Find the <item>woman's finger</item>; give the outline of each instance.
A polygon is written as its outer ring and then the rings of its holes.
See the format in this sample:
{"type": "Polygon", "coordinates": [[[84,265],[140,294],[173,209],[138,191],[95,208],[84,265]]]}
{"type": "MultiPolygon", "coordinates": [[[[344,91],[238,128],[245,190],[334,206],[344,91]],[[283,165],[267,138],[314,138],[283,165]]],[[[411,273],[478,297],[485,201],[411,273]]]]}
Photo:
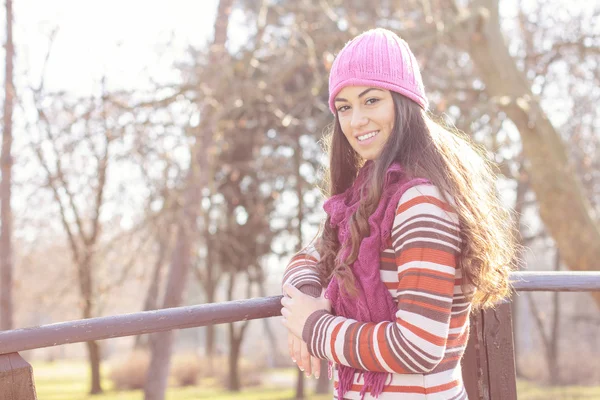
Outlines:
{"type": "Polygon", "coordinates": [[[318,379],[320,375],[320,372],[321,360],[315,357],[312,357],[311,355],[311,367],[314,377],[318,379]]]}
{"type": "Polygon", "coordinates": [[[305,342],[301,341],[301,353],[302,365],[304,368],[305,375],[308,377],[310,376],[312,372],[310,359],[310,355],[307,349],[307,347],[305,342]]]}
{"type": "Polygon", "coordinates": [[[301,371],[304,371],[304,365],[302,364],[301,351],[301,345],[302,343],[298,338],[294,337],[294,360],[295,358],[297,364],[301,371]]]}
{"type": "Polygon", "coordinates": [[[294,353],[294,340],[295,336],[292,334],[288,332],[288,347],[289,355],[294,363],[296,363],[296,359],[294,353]]]}
{"type": "Polygon", "coordinates": [[[285,296],[283,296],[280,302],[283,307],[289,306],[292,301],[289,297],[285,296]]]}

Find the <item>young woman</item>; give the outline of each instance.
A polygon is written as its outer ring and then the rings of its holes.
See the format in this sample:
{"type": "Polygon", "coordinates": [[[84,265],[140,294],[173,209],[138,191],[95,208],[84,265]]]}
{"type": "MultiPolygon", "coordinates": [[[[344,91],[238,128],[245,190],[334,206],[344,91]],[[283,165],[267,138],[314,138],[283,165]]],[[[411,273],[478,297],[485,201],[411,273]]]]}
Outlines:
{"type": "Polygon", "coordinates": [[[390,31],[375,29],[361,34],[346,44],[334,61],[329,78],[329,104],[335,120],[329,136],[329,197],[323,206],[328,215],[317,243],[294,256],[286,269],[283,280],[282,321],[289,331],[290,356],[307,375],[320,375],[319,359],[329,360],[335,367],[333,374],[336,399],[467,399],[459,364],[468,340],[470,309],[490,305],[507,295],[509,290],[508,275],[513,263],[514,237],[509,215],[502,207],[496,193],[494,175],[490,165],[465,135],[445,128],[431,119],[418,65],[406,42],[390,31]]]}

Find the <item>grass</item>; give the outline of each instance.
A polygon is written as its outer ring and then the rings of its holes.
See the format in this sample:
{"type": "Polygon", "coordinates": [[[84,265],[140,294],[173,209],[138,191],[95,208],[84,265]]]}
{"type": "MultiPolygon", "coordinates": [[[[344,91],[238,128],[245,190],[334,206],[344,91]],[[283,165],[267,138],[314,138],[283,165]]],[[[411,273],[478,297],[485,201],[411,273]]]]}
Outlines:
{"type": "MultiPolygon", "coordinates": [[[[115,391],[109,379],[107,379],[108,371],[105,367],[102,371],[104,394],[92,396],[87,394],[89,387],[89,371],[87,366],[84,362],[61,361],[53,363],[37,362],[32,362],[37,394],[39,400],[143,400],[143,394],[142,390],[130,391],[115,391]]],[[[279,400],[293,399],[295,386],[291,385],[287,388],[272,386],[267,386],[245,389],[238,393],[230,393],[213,385],[179,388],[168,388],[166,400],[216,399],[221,400],[279,400]]],[[[279,375],[294,380],[293,369],[283,371],[279,375]]],[[[318,400],[330,399],[332,395],[328,394],[324,396],[312,396],[311,399],[318,400]]]]}
{"type": "MultiPolygon", "coordinates": [[[[91,396],[87,394],[89,382],[89,372],[86,364],[82,362],[61,361],[52,363],[33,362],[34,373],[38,398],[44,400],[143,400],[143,393],[139,391],[120,392],[113,389],[110,380],[105,378],[102,383],[106,393],[96,396],[91,396]]],[[[201,386],[182,388],[168,388],[166,400],[216,399],[221,400],[280,400],[293,399],[295,386],[294,381],[296,374],[294,368],[276,371],[277,376],[282,377],[286,380],[292,382],[288,387],[265,386],[256,388],[246,389],[238,393],[230,393],[213,385],[208,385],[201,383],[201,386]]],[[[585,400],[600,399],[600,386],[571,386],[547,387],[524,381],[518,381],[518,400],[585,400]]],[[[311,396],[310,400],[331,400],[331,394],[319,396],[311,396]]],[[[107,370],[103,369],[103,377],[108,376],[107,370]]],[[[313,387],[311,382],[308,387],[313,387]]],[[[309,388],[306,393],[311,393],[309,388]]]]}
{"type": "Polygon", "coordinates": [[[518,381],[517,387],[519,400],[545,400],[549,399],[558,400],[595,400],[600,399],[600,386],[542,386],[531,382],[523,381],[518,381]]]}

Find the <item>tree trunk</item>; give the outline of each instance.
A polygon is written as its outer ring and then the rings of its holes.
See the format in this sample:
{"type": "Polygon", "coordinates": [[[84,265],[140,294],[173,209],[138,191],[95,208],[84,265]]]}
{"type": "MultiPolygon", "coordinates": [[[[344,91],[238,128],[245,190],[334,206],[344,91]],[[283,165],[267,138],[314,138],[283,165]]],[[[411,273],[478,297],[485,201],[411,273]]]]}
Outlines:
{"type": "MultiPolygon", "coordinates": [[[[548,352],[548,359],[550,382],[554,385],[559,385],[561,381],[560,373],[559,354],[558,347],[560,334],[559,330],[560,322],[560,292],[553,292],[553,311],[551,331],[548,352]]],[[[559,271],[561,263],[560,253],[557,248],[555,259],[555,271],[559,271]]]]}
{"type": "MultiPolygon", "coordinates": [[[[215,362],[214,358],[215,354],[215,348],[216,342],[215,337],[216,327],[213,325],[209,325],[204,329],[206,329],[205,346],[205,354],[207,359],[208,369],[207,374],[212,375],[214,371],[215,362]]],[[[214,285],[208,285],[205,287],[206,297],[206,303],[213,303],[215,300],[215,289],[214,285]]]]}
{"type": "MultiPolygon", "coordinates": [[[[159,252],[155,263],[150,285],[147,292],[143,308],[144,311],[155,310],[158,306],[158,302],[160,282],[161,272],[163,268],[166,255],[168,248],[168,243],[170,236],[170,229],[167,229],[167,235],[163,234],[162,231],[158,234],[158,240],[159,252]]],[[[134,349],[139,349],[148,347],[148,335],[138,335],[135,340],[134,349]]]]}
{"type": "MultiPolygon", "coordinates": [[[[269,323],[270,319],[264,317],[263,322],[264,331],[268,341],[270,349],[273,351],[266,355],[268,356],[267,364],[268,368],[274,368],[279,355],[278,350],[279,349],[278,344],[277,337],[274,333],[269,323]]],[[[266,292],[264,285],[264,278],[262,275],[258,282],[259,290],[259,297],[267,297],[266,292]]]]}
{"type": "MultiPolygon", "coordinates": [[[[561,252],[562,258],[570,270],[585,271],[598,270],[600,255],[600,227],[593,221],[591,204],[586,197],[572,165],[568,158],[565,146],[559,134],[546,115],[531,90],[530,84],[509,53],[500,28],[499,5],[498,0],[479,0],[472,3],[470,10],[479,14],[479,20],[474,31],[465,32],[471,36],[466,40],[469,54],[482,78],[488,95],[496,100],[502,109],[517,127],[520,133],[524,155],[529,163],[530,184],[537,197],[540,216],[561,252]]],[[[600,292],[592,292],[595,301],[600,307],[600,292]]]]}
{"type": "Polygon", "coordinates": [[[241,388],[241,384],[239,374],[239,359],[240,355],[241,343],[243,336],[239,337],[236,334],[235,324],[231,323],[229,325],[229,339],[230,345],[228,361],[229,361],[229,371],[227,383],[227,390],[234,392],[239,392],[241,388]]]}
{"type": "Polygon", "coordinates": [[[101,385],[100,376],[100,364],[101,358],[100,353],[100,349],[96,341],[92,341],[90,342],[86,342],[90,364],[91,380],[91,385],[90,394],[99,394],[103,392],[101,385]]]}
{"type": "MultiPolygon", "coordinates": [[[[229,373],[227,384],[227,388],[229,391],[236,392],[240,391],[241,387],[241,383],[239,375],[239,359],[241,354],[240,350],[247,326],[249,325],[249,321],[244,321],[240,326],[238,331],[236,331],[235,323],[228,324],[229,330],[229,355],[228,359],[229,373]]],[[[228,301],[234,301],[234,289],[236,277],[235,269],[230,272],[230,277],[228,291],[228,301]]]]}
{"type": "Polygon", "coordinates": [[[305,380],[304,372],[299,369],[297,371],[296,393],[295,399],[299,400],[305,398],[304,382],[305,380]]]}
{"type": "MultiPolygon", "coordinates": [[[[163,308],[178,307],[181,303],[186,285],[191,258],[191,244],[195,236],[196,206],[199,195],[198,190],[192,179],[188,179],[188,185],[186,206],[187,211],[179,222],[176,245],[173,252],[163,304],[163,308]]],[[[173,331],[153,333],[150,338],[151,358],[144,389],[144,400],[164,400],[170,366],[173,341],[173,331]]],[[[191,166],[189,174],[193,179],[195,167],[191,166]]]]}
{"type": "MultiPolygon", "coordinates": [[[[220,263],[215,262],[214,256],[216,252],[213,245],[213,240],[211,240],[211,236],[209,228],[210,223],[209,219],[210,213],[210,208],[205,214],[205,235],[207,246],[207,255],[205,268],[206,274],[205,282],[201,282],[203,286],[207,303],[212,303],[215,301],[216,291],[218,280],[215,276],[215,269],[220,263]]],[[[215,337],[216,328],[213,324],[206,327],[205,349],[209,370],[211,373],[214,369],[215,337]]]]}
{"type": "MultiPolygon", "coordinates": [[[[514,208],[516,217],[516,223],[520,236],[519,241],[521,244],[523,233],[522,235],[523,228],[521,223],[525,199],[525,195],[528,189],[523,166],[523,161],[521,161],[521,167],[519,173],[516,191],[516,199],[514,208]]],[[[517,377],[522,377],[523,373],[520,367],[519,361],[520,347],[519,343],[520,333],[519,329],[520,325],[519,316],[520,300],[519,296],[513,296],[511,303],[511,308],[513,324],[513,336],[515,359],[515,370],[517,377]]],[[[516,264],[519,271],[521,267],[524,261],[524,254],[520,251],[516,254],[517,260],[516,264]]]]}
{"type": "MultiPolygon", "coordinates": [[[[294,168],[296,175],[296,195],[298,199],[297,222],[298,220],[297,238],[298,242],[296,252],[300,251],[302,248],[303,235],[302,234],[302,226],[304,218],[304,212],[303,191],[302,178],[300,172],[302,154],[301,156],[302,149],[300,143],[299,132],[295,143],[293,161],[294,159],[294,168]]],[[[304,386],[305,375],[304,377],[304,372],[298,369],[298,373],[296,389],[296,399],[304,399],[305,393],[304,386]]]]}
{"type": "MultiPolygon", "coordinates": [[[[209,184],[207,174],[210,154],[213,144],[214,117],[207,112],[205,116],[207,120],[202,133],[194,143],[191,151],[190,166],[186,180],[186,188],[183,201],[184,205],[183,214],[180,218],[175,247],[173,253],[164,302],[164,307],[176,307],[180,305],[186,285],[192,257],[191,248],[197,237],[197,220],[201,196],[201,190],[209,184]]],[[[144,400],[164,400],[170,366],[172,348],[173,344],[173,331],[155,333],[151,341],[151,359],[144,389],[144,400]]],[[[228,24],[233,0],[220,0],[215,21],[214,38],[210,58],[212,64],[216,64],[225,52],[225,46],[228,24]]]]}
{"type": "Polygon", "coordinates": [[[6,0],[6,13],[5,78],[5,93],[3,127],[2,146],[0,158],[1,170],[0,193],[0,222],[1,226],[0,237],[0,330],[8,330],[13,328],[13,305],[12,300],[13,278],[12,239],[11,181],[13,160],[11,155],[12,141],[12,119],[14,98],[15,94],[13,80],[14,47],[12,33],[12,19],[13,15],[12,6],[12,0],[6,0]]]}
{"type": "MultiPolygon", "coordinates": [[[[90,248],[86,248],[85,258],[79,266],[79,280],[81,297],[84,300],[83,319],[93,318],[93,297],[91,268],[93,260],[92,251],[90,248]]],[[[100,366],[100,353],[98,345],[96,341],[91,341],[86,343],[88,351],[88,357],[91,375],[90,376],[91,381],[90,390],[90,394],[99,394],[103,392],[101,385],[100,366]]]]}
{"type": "Polygon", "coordinates": [[[320,375],[317,382],[315,393],[318,394],[325,394],[329,392],[330,388],[330,381],[328,375],[328,362],[325,360],[321,360],[321,367],[320,365],[321,370],[320,375]]]}
{"type": "MultiPolygon", "coordinates": [[[[560,377],[559,354],[558,350],[559,338],[560,312],[560,293],[556,292],[552,293],[552,316],[550,332],[547,334],[544,328],[543,314],[538,308],[536,303],[533,298],[532,293],[528,292],[526,295],[535,321],[541,337],[548,370],[549,382],[553,385],[559,385],[561,381],[560,377]]],[[[554,271],[560,271],[561,260],[559,251],[557,249],[556,253],[554,271]]]]}
{"type": "MultiPolygon", "coordinates": [[[[214,66],[219,63],[226,51],[225,45],[227,40],[227,34],[229,22],[229,16],[231,12],[233,4],[233,0],[219,0],[219,3],[214,28],[213,43],[211,47],[210,60],[210,64],[214,66]]],[[[214,262],[214,254],[217,253],[214,248],[210,248],[209,216],[210,212],[206,212],[205,229],[207,247],[207,256],[208,258],[206,268],[207,276],[207,280],[204,284],[204,288],[207,296],[207,302],[213,302],[215,297],[216,288],[219,278],[218,274],[214,274],[216,266],[221,264],[214,262]]],[[[210,150],[213,145],[213,131],[216,125],[214,115],[211,114],[207,120],[210,121],[205,127],[203,140],[207,155],[211,154],[210,150]]],[[[211,325],[206,328],[206,354],[211,365],[214,363],[215,331],[215,327],[211,325]]],[[[208,156],[202,160],[204,167],[203,171],[214,170],[214,168],[209,168],[208,156]]],[[[211,181],[213,178],[213,173],[211,173],[211,181]]]]}

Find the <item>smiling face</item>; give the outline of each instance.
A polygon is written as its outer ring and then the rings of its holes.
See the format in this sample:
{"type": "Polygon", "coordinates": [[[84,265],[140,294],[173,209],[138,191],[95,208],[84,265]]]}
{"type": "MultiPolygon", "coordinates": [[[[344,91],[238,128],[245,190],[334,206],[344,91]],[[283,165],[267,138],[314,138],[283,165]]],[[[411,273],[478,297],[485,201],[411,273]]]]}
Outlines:
{"type": "Polygon", "coordinates": [[[393,99],[390,91],[373,87],[363,86],[347,86],[338,93],[335,99],[335,105],[341,129],[353,149],[365,160],[374,160],[379,156],[392,131],[395,117],[395,108],[393,99]]]}

